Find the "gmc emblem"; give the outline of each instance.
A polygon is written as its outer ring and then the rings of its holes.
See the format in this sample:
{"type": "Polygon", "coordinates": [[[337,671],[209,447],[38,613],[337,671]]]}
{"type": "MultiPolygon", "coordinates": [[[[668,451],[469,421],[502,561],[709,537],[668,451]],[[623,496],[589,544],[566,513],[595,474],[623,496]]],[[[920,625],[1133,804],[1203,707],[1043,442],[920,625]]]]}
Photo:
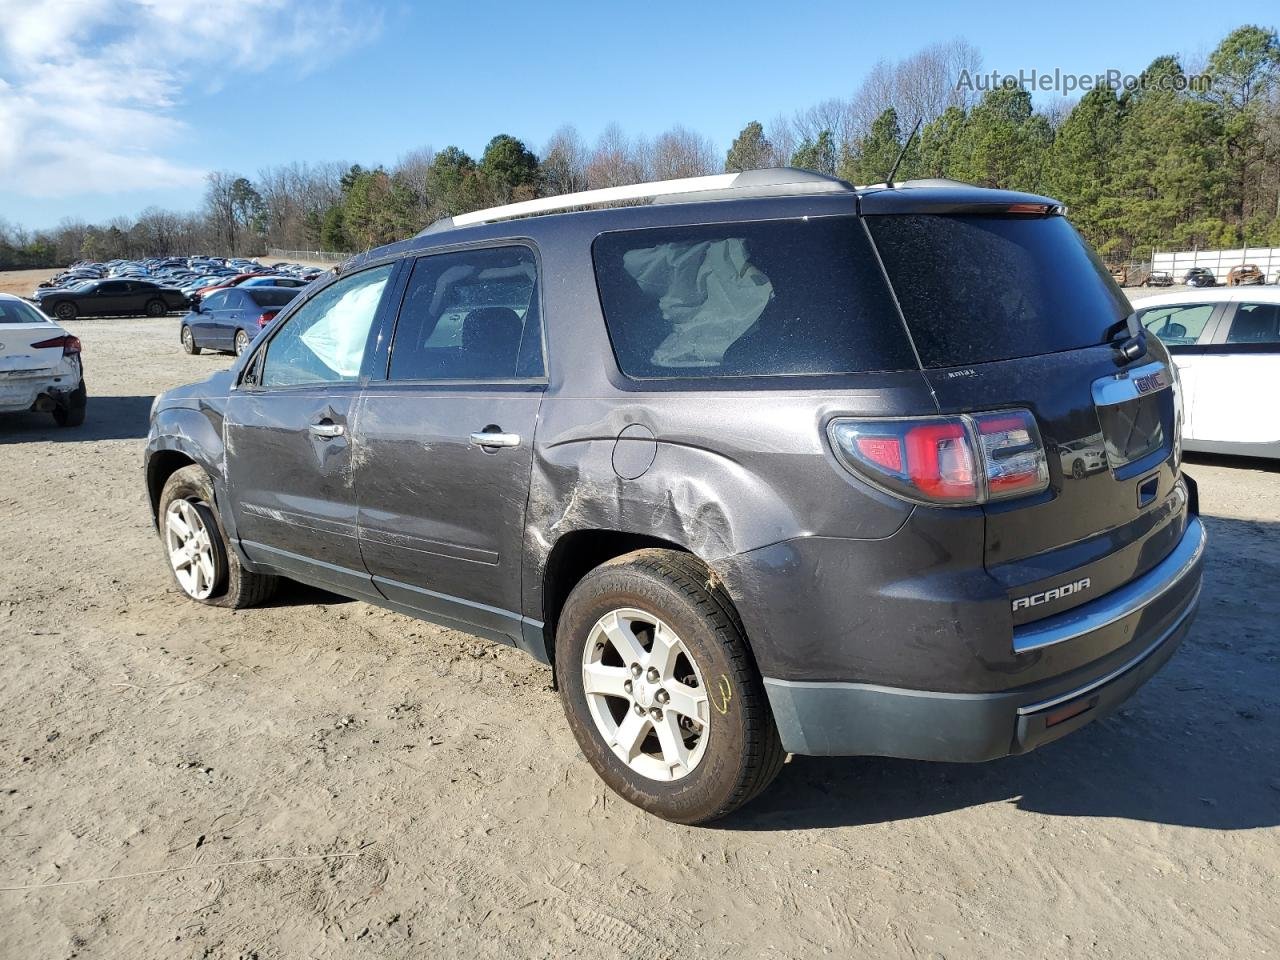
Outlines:
{"type": "Polygon", "coordinates": [[[1079,580],[1032,595],[1015,599],[1012,603],[1012,608],[1014,612],[1024,609],[1031,608],[1079,593],[1090,588],[1091,584],[1090,578],[1086,577],[1079,580]]]}
{"type": "Polygon", "coordinates": [[[1136,389],[1139,394],[1145,394],[1162,389],[1167,385],[1164,380],[1164,376],[1163,371],[1157,371],[1148,375],[1134,379],[1134,384],[1136,389]]]}

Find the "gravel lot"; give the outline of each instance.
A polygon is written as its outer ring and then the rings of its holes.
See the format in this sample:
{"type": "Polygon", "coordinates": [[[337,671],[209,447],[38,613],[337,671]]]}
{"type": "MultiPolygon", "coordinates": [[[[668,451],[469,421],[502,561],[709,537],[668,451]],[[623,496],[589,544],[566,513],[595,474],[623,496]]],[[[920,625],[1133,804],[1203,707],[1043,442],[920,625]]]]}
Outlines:
{"type": "Polygon", "coordinates": [[[301,587],[287,588],[271,607],[234,614],[182,601],[171,586],[143,502],[140,454],[152,395],[227,365],[229,358],[180,354],[176,319],[79,321],[71,326],[85,344],[90,402],[84,428],[58,432],[47,415],[0,418],[0,957],[566,957],[1151,957],[1268,956],[1280,951],[1280,599],[1280,471],[1260,462],[1193,461],[1212,540],[1202,612],[1180,654],[1119,714],[1029,756],[974,767],[881,760],[795,758],[763,800],[713,829],[679,828],[648,817],[611,796],[578,755],[545,670],[513,650],[301,587]]]}

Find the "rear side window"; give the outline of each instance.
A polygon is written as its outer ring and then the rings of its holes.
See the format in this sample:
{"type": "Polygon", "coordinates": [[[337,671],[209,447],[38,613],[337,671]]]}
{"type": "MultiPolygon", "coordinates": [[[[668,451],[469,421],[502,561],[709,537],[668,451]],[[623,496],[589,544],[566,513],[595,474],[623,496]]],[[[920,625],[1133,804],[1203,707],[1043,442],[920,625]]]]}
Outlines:
{"type": "Polygon", "coordinates": [[[978,215],[886,215],[866,218],[925,367],[965,365],[1072,350],[1105,342],[1116,324],[1130,314],[1130,305],[1095,254],[1064,218],[978,215]]]}
{"type": "Polygon", "coordinates": [[[532,249],[522,246],[477,249],[422,257],[415,262],[398,317],[391,352],[389,379],[394,381],[415,380],[503,380],[536,378],[544,375],[541,331],[538,308],[536,262],[532,249]]]}
{"type": "Polygon", "coordinates": [[[1236,310],[1226,342],[1233,344],[1250,343],[1280,346],[1280,303],[1240,303],[1236,310]]]}
{"type": "Polygon", "coordinates": [[[290,288],[256,287],[245,291],[253,302],[259,306],[268,307],[285,305],[297,296],[298,290],[290,288]]]}
{"type": "Polygon", "coordinates": [[[916,367],[911,350],[865,234],[856,217],[700,225],[606,233],[596,239],[593,250],[600,297],[610,338],[621,370],[633,378],[669,378],[824,374],[908,369],[916,367]]]}

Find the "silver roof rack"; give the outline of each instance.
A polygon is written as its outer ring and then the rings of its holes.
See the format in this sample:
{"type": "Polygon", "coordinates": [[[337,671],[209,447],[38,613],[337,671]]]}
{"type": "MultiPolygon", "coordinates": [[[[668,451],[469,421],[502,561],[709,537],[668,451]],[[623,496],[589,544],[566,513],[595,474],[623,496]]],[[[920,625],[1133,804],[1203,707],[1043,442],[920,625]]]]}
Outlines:
{"type": "Polygon", "coordinates": [[[535,199],[476,211],[438,220],[421,232],[419,236],[457,227],[489,223],[542,214],[624,202],[647,201],[658,203],[826,193],[852,192],[854,188],[844,180],[811,171],[788,168],[769,168],[742,172],[632,184],[535,199]]]}

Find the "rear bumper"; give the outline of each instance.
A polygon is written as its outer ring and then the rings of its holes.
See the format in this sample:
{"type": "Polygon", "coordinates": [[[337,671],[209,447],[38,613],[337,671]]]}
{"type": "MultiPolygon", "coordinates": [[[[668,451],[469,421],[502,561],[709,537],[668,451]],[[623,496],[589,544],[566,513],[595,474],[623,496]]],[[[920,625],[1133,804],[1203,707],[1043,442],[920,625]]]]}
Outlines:
{"type": "Polygon", "coordinates": [[[939,761],[981,761],[1029,751],[1107,714],[1130,696],[1172,656],[1192,622],[1200,597],[1205,531],[1198,518],[1192,516],[1180,544],[1167,559],[1135,581],[1091,603],[1038,623],[1015,638],[1029,656],[1042,656],[1044,646],[1075,644],[1099,631],[1124,631],[1131,639],[1114,654],[1063,675],[1023,687],[992,693],[957,693],[904,689],[873,684],[765,679],[765,686],[785,749],[793,753],[820,755],[875,755],[939,761]]]}

